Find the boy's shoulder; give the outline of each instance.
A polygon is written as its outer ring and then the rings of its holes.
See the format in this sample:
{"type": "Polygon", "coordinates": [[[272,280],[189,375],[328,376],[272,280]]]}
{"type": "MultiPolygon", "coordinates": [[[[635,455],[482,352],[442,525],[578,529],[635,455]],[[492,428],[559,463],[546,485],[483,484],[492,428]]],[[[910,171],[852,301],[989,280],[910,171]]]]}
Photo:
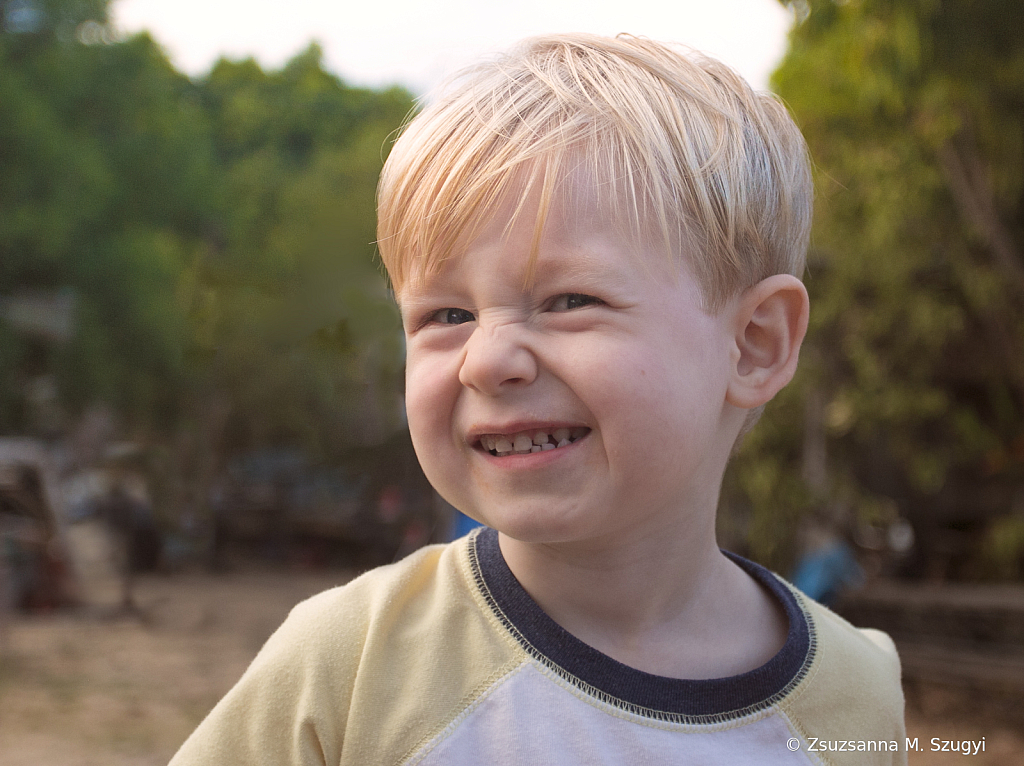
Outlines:
{"type": "Polygon", "coordinates": [[[398,762],[422,745],[421,739],[439,729],[484,686],[520,661],[511,639],[498,630],[471,581],[466,538],[449,544],[428,546],[395,563],[369,571],[346,584],[325,591],[298,604],[262,648],[238,683],[207,716],[171,762],[173,766],[208,764],[294,764],[398,762]]]}
{"type": "MultiPolygon", "coordinates": [[[[804,752],[814,740],[903,740],[898,659],[885,635],[857,629],[804,597],[772,574],[746,562],[785,604],[792,623],[787,648],[764,667],[735,678],[692,681],[656,677],[619,664],[567,634],[538,608],[506,568],[493,530],[485,530],[445,546],[430,547],[301,603],[268,642],[240,681],[196,731],[172,763],[177,766],[205,763],[223,764],[494,763],[562,762],[621,763],[649,757],[655,763],[764,763],[808,763],[808,753],[786,749],[797,736],[804,752]]],[[[905,753],[880,752],[809,758],[830,763],[905,763],[905,753]]]]}
{"type": "Polygon", "coordinates": [[[896,746],[905,762],[904,704],[899,656],[891,638],[884,632],[868,628],[857,628],[828,608],[797,593],[812,629],[814,658],[808,666],[806,676],[780,705],[811,746],[824,747],[826,743],[844,743],[849,756],[830,753],[830,758],[838,763],[868,763],[882,758],[896,746]]]}
{"type": "Polygon", "coordinates": [[[878,629],[856,627],[827,607],[804,596],[803,605],[815,626],[815,637],[827,666],[820,671],[841,676],[848,675],[862,677],[867,672],[866,682],[883,678],[899,678],[900,664],[896,647],[889,635],[878,629]]]}
{"type": "Polygon", "coordinates": [[[297,605],[272,640],[287,643],[290,637],[315,636],[314,640],[335,648],[341,643],[363,655],[392,650],[407,650],[409,636],[421,636],[421,652],[431,652],[433,642],[452,650],[462,644],[474,645],[490,643],[497,620],[486,609],[485,599],[475,584],[471,538],[462,538],[450,543],[430,545],[415,551],[400,561],[370,570],[344,585],[332,588],[309,598],[297,605]],[[475,630],[471,623],[479,623],[482,630],[475,630]],[[435,639],[429,644],[424,640],[428,637],[435,639]]]}

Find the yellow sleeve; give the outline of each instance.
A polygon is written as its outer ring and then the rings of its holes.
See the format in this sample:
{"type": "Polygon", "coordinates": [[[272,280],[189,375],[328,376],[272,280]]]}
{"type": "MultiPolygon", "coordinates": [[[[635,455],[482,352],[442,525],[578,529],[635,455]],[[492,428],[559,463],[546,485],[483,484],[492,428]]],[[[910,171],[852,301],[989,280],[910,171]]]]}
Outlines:
{"type": "Polygon", "coordinates": [[[345,660],[359,654],[360,633],[366,629],[357,610],[339,624],[327,625],[325,601],[337,599],[337,594],[330,591],[295,607],[287,619],[269,639],[236,685],[212,710],[171,761],[171,766],[266,764],[302,766],[321,766],[339,763],[348,706],[351,700],[355,663],[345,660]],[[331,659],[324,663],[313,658],[331,659]]]}
{"type": "Polygon", "coordinates": [[[875,764],[882,766],[906,764],[907,758],[900,662],[895,646],[888,635],[878,630],[856,628],[823,606],[804,598],[804,605],[816,628],[816,658],[805,680],[781,706],[805,739],[815,738],[830,741],[897,743],[897,750],[830,752],[821,756],[823,762],[837,766],[875,764]]]}
{"type": "Polygon", "coordinates": [[[418,551],[399,563],[374,570],[340,588],[332,589],[298,605],[265,645],[237,684],[215,707],[173,758],[170,766],[293,766],[354,765],[397,763],[446,728],[489,685],[525,659],[524,653],[481,605],[479,593],[472,587],[465,539],[447,546],[435,546],[418,551]]]}

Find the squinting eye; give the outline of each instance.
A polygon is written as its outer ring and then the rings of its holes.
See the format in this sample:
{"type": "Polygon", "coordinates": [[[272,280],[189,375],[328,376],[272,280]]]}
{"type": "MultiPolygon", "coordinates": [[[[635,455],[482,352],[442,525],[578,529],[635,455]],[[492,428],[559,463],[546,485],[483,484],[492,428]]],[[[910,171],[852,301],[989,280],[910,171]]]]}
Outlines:
{"type": "Polygon", "coordinates": [[[570,293],[561,295],[556,297],[550,307],[549,311],[560,312],[569,311],[590,305],[601,303],[600,299],[590,295],[570,293]]]}
{"type": "Polygon", "coordinates": [[[430,317],[430,321],[442,324],[447,324],[456,325],[474,321],[475,317],[470,311],[458,308],[445,308],[436,312],[430,317]]]}

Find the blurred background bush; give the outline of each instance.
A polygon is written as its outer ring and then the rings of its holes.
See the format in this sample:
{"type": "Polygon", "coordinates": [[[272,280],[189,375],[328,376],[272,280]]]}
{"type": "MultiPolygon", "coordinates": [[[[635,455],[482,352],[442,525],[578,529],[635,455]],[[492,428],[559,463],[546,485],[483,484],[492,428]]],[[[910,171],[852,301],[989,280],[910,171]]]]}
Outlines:
{"type": "Polygon", "coordinates": [[[270,538],[307,535],[366,547],[367,527],[390,527],[379,542],[390,560],[407,534],[422,543],[431,537],[434,506],[404,438],[400,386],[402,350],[398,318],[373,257],[375,184],[391,135],[413,106],[411,94],[400,88],[373,90],[350,87],[325,69],[315,43],[277,71],[265,71],[255,60],[219,61],[205,77],[193,81],[176,71],[149,35],[114,39],[105,0],[10,0],[4,3],[0,39],[0,434],[34,437],[53,447],[63,499],[57,522],[89,517],[116,485],[127,485],[140,507],[148,505],[170,558],[217,560],[225,539],[244,534],[280,550],[270,538]]]}
{"type": "Polygon", "coordinates": [[[1024,5],[1008,0],[795,0],[787,3],[796,15],[787,53],[771,84],[792,110],[809,143],[815,169],[817,200],[806,284],[811,294],[811,325],[797,380],[774,401],[735,461],[727,485],[723,523],[757,557],[785,569],[808,544],[798,532],[821,525],[855,544],[868,564],[892,574],[934,579],[1020,579],[1024,554],[1024,5]]]}

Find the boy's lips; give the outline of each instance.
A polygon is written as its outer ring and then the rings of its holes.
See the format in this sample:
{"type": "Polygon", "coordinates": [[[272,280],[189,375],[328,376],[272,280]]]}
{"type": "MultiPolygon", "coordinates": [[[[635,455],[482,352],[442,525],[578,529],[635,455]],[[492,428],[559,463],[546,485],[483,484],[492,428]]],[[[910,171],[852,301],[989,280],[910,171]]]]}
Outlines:
{"type": "Polygon", "coordinates": [[[511,427],[489,430],[479,429],[469,438],[474,447],[497,457],[503,457],[549,451],[567,446],[586,436],[590,431],[590,427],[575,425],[533,425],[517,424],[511,427]]]}

